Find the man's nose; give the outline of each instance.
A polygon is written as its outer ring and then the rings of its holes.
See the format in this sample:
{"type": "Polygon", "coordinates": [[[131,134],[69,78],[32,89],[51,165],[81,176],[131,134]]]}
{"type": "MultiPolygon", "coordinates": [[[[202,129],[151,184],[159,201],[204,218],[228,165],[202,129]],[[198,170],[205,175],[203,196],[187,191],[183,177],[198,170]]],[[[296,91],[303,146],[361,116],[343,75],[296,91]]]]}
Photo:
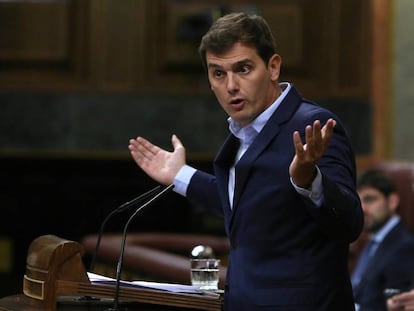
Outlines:
{"type": "Polygon", "coordinates": [[[233,93],[238,91],[239,89],[238,79],[236,75],[232,73],[228,73],[230,74],[227,74],[227,89],[229,93],[233,93]]]}

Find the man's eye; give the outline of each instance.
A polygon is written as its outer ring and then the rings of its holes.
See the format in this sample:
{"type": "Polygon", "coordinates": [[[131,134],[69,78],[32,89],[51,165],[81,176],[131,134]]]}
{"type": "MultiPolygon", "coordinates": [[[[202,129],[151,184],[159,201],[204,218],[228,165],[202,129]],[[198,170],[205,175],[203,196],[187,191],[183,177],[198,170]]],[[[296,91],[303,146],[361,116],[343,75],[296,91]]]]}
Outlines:
{"type": "Polygon", "coordinates": [[[223,72],[219,70],[217,70],[214,72],[214,76],[218,78],[222,76],[223,76],[223,72]]]}
{"type": "Polygon", "coordinates": [[[249,72],[250,70],[250,66],[246,65],[244,65],[240,67],[240,72],[245,73],[249,72]]]}
{"type": "Polygon", "coordinates": [[[365,203],[367,204],[372,203],[378,200],[379,198],[380,200],[380,197],[375,195],[367,195],[362,197],[361,198],[361,202],[365,203]]]}

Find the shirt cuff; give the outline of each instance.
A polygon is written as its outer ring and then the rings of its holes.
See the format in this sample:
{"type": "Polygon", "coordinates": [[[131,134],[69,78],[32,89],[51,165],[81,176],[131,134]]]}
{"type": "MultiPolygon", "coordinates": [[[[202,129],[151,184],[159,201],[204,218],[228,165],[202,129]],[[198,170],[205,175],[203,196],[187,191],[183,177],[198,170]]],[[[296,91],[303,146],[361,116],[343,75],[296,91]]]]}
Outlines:
{"type": "Polygon", "coordinates": [[[179,171],[175,177],[174,180],[174,192],[175,192],[183,196],[186,196],[188,186],[192,177],[195,173],[197,170],[190,166],[186,165],[184,165],[179,171]]]}
{"type": "Polygon", "coordinates": [[[322,175],[318,167],[316,165],[317,172],[316,176],[311,185],[310,189],[301,188],[295,184],[292,177],[290,177],[291,182],[294,187],[299,194],[306,197],[310,198],[311,201],[318,207],[322,206],[323,200],[323,190],[322,179],[322,175]]]}

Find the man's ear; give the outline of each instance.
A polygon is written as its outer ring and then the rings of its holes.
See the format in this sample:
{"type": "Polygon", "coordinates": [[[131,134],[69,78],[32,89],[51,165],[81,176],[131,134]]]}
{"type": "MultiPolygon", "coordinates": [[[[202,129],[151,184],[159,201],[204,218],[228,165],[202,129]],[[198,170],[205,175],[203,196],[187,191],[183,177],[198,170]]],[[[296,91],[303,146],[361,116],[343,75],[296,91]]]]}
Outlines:
{"type": "Polygon", "coordinates": [[[388,196],[388,200],[389,208],[394,212],[396,211],[400,201],[400,198],[398,194],[399,193],[393,192],[388,196]]]}
{"type": "Polygon", "coordinates": [[[280,55],[276,54],[272,54],[274,55],[269,59],[268,65],[268,69],[270,73],[272,82],[273,81],[278,81],[280,73],[281,62],[282,62],[280,55]]]}

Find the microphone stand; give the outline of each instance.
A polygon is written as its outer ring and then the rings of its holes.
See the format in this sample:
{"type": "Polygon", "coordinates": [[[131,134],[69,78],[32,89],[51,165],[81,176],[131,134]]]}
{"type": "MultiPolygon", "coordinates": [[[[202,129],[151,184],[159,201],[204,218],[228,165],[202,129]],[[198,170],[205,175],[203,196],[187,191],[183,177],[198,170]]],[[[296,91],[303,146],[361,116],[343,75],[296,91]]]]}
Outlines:
{"type": "Polygon", "coordinates": [[[121,249],[120,256],[117,263],[116,276],[116,283],[114,301],[113,308],[109,308],[105,311],[117,311],[122,310],[118,308],[119,301],[120,281],[124,255],[126,240],[126,235],[128,227],[132,220],[145,208],[150,205],[167,192],[171,190],[175,186],[172,184],[165,188],[151,199],[138,208],[130,217],[124,227],[121,245],[121,249]]]}
{"type": "Polygon", "coordinates": [[[127,202],[121,205],[106,216],[100,227],[100,228],[95,248],[95,251],[92,259],[90,265],[90,269],[88,271],[93,272],[97,257],[99,248],[103,233],[104,228],[108,220],[114,215],[122,212],[134,206],[138,203],[140,203],[157,192],[159,192],[161,188],[162,187],[158,185],[150,190],[127,202]]]}

